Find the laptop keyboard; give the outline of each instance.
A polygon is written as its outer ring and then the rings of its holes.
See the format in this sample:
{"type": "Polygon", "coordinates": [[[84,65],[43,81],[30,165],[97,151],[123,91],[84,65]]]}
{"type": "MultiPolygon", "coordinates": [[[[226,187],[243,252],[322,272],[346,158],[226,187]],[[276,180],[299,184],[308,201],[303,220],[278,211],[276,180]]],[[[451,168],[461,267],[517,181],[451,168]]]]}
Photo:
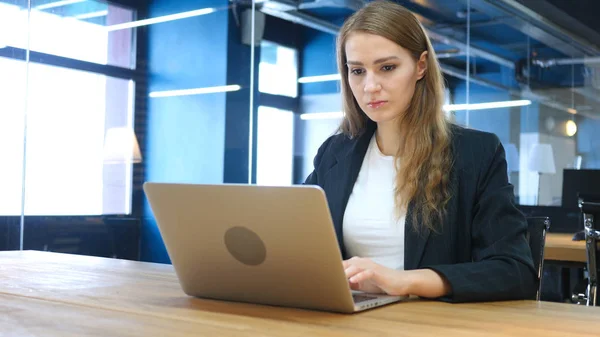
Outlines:
{"type": "Polygon", "coordinates": [[[376,298],[376,296],[372,296],[360,294],[352,294],[354,302],[354,303],[358,303],[374,299],[376,298]]]}

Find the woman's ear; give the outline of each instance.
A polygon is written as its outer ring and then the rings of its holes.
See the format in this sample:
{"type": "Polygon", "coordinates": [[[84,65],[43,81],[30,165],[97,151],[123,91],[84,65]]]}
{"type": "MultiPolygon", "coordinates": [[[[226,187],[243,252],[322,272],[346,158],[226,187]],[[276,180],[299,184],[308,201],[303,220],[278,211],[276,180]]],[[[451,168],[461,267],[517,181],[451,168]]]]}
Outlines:
{"type": "Polygon", "coordinates": [[[417,80],[419,80],[423,78],[426,72],[427,68],[427,63],[428,51],[424,51],[417,62],[417,80]]]}

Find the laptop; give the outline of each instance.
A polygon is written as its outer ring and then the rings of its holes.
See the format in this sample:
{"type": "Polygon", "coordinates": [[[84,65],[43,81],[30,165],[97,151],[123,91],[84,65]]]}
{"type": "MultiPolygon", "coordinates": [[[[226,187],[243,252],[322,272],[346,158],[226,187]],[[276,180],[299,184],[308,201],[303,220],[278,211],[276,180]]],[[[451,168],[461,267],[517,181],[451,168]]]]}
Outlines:
{"type": "Polygon", "coordinates": [[[184,293],[194,297],[345,313],[352,313],[400,301],[406,297],[368,294],[351,290],[343,268],[342,260],[324,191],[319,186],[294,186],[282,187],[228,184],[211,185],[161,183],[146,182],[143,187],[158,225],[159,230],[184,293]]]}

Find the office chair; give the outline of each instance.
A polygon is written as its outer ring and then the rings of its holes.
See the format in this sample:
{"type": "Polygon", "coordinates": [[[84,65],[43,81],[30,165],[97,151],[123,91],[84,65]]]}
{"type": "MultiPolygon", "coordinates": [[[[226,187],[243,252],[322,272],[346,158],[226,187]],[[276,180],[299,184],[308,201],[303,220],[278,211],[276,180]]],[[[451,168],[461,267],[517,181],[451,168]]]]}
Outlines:
{"type": "Polygon", "coordinates": [[[597,298],[598,274],[599,260],[600,255],[597,251],[597,244],[600,239],[600,231],[598,227],[600,227],[600,202],[581,201],[580,205],[583,215],[584,231],[585,235],[586,247],[587,262],[588,282],[585,301],[585,304],[589,306],[594,306],[598,305],[597,298]]]}
{"type": "Polygon", "coordinates": [[[550,226],[550,217],[527,217],[528,229],[527,236],[533,259],[534,266],[536,270],[537,274],[538,288],[536,292],[536,300],[540,300],[542,285],[545,239],[546,241],[546,234],[550,226]]]}

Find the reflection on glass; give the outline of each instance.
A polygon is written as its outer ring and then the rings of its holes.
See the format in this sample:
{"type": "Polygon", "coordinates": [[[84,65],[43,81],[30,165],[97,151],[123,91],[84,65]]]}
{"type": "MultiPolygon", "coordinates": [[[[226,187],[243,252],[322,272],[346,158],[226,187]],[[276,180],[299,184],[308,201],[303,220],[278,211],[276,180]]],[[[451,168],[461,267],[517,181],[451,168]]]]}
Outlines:
{"type": "Polygon", "coordinates": [[[138,141],[133,129],[126,127],[115,127],[107,130],[104,141],[103,156],[103,163],[108,164],[138,163],[142,162],[142,157],[138,141]]]}
{"type": "MultiPolygon", "coordinates": [[[[555,157],[552,145],[550,144],[541,144],[537,143],[539,144],[534,144],[530,151],[528,163],[528,169],[529,171],[537,173],[540,178],[544,174],[555,174],[556,172],[555,157]]],[[[538,189],[537,198],[541,197],[541,186],[542,185],[538,184],[538,189]]],[[[540,204],[539,198],[534,204],[536,205],[540,204]]],[[[544,203],[552,202],[551,200],[544,203]]]]}

